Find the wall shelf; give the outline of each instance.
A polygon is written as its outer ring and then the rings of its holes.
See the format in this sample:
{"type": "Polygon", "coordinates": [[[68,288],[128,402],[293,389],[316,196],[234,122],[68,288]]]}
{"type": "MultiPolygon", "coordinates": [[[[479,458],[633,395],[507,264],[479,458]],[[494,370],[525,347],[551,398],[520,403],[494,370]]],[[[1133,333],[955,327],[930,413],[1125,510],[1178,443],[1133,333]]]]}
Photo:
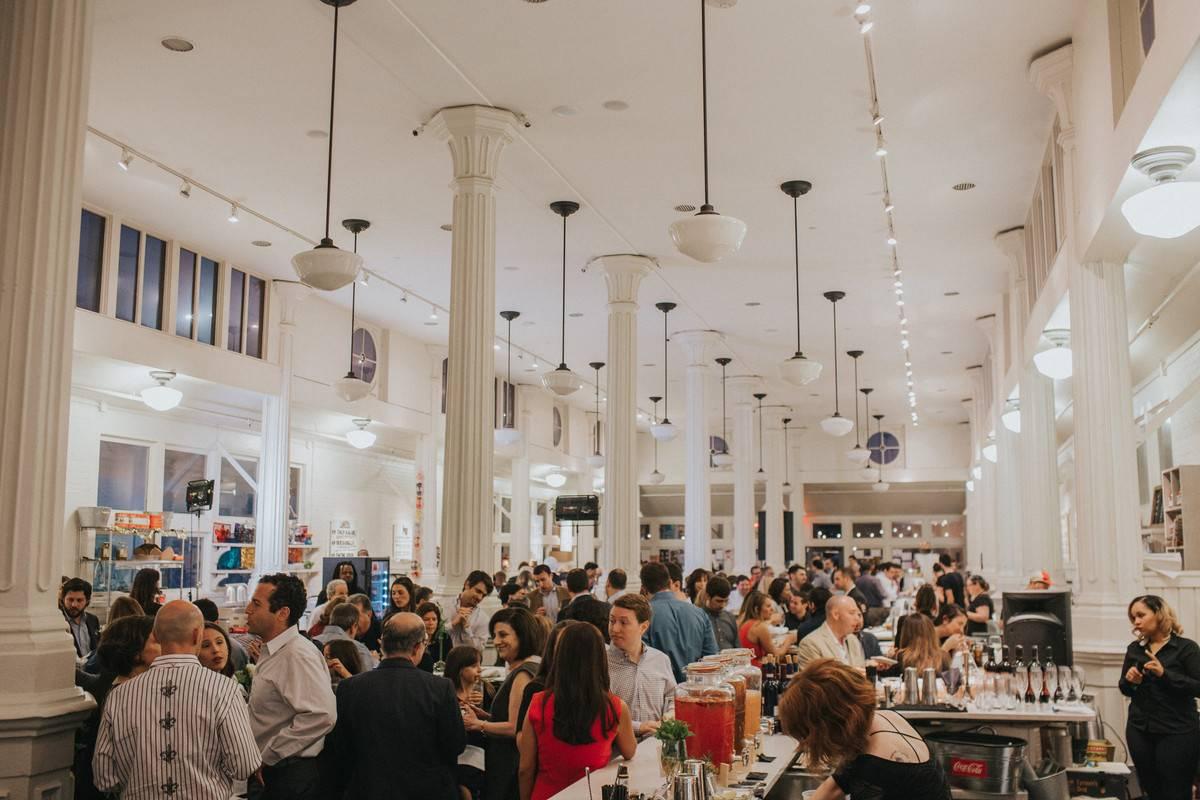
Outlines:
{"type": "Polygon", "coordinates": [[[1184,569],[1194,569],[1200,566],[1200,465],[1179,465],[1162,472],[1162,518],[1165,552],[1180,552],[1184,569]],[[1190,524],[1186,522],[1185,517],[1194,519],[1190,524]]]}
{"type": "Polygon", "coordinates": [[[250,574],[255,570],[249,569],[219,569],[215,570],[211,570],[209,574],[218,575],[233,575],[250,574]]]}

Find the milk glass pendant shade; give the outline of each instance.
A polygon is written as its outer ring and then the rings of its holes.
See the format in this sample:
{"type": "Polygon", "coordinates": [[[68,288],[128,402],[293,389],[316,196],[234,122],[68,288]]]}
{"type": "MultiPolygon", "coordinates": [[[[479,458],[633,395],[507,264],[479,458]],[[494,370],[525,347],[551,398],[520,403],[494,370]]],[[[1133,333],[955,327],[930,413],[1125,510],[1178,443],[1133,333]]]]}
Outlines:
{"type": "MultiPolygon", "coordinates": [[[[350,332],[350,361],[348,373],[334,382],[334,391],[345,402],[355,402],[368,396],[372,388],[371,384],[363,380],[355,370],[354,338],[356,330],[356,303],[357,281],[352,280],[352,308],[350,332]]],[[[371,226],[368,221],[360,219],[347,219],[342,222],[343,226],[354,235],[354,255],[357,255],[357,236],[371,226]]]]}
{"type": "Polygon", "coordinates": [[[562,316],[560,360],[558,367],[544,374],[542,380],[544,386],[558,396],[567,396],[582,388],[582,383],[576,374],[569,369],[565,362],[566,288],[566,263],[567,217],[579,210],[579,204],[572,201],[555,201],[550,204],[550,209],[562,217],[562,263],[561,284],[562,288],[561,309],[562,316]]]}
{"type": "Polygon", "coordinates": [[[330,111],[327,152],[327,174],[325,204],[325,235],[315,248],[296,254],[292,259],[292,265],[301,282],[316,289],[327,291],[339,289],[355,280],[362,265],[362,259],[355,253],[347,252],[336,247],[331,240],[329,232],[334,136],[334,113],[336,94],[336,81],[338,26],[340,7],[349,5],[355,0],[322,0],[334,8],[333,47],[331,75],[330,111]]]}
{"type": "Polygon", "coordinates": [[[890,483],[885,482],[880,479],[872,485],[872,490],[875,492],[887,492],[890,488],[890,483]]]}
{"type": "Polygon", "coordinates": [[[789,180],[780,185],[780,189],[793,200],[794,260],[795,284],[796,338],[796,349],[793,355],[782,363],[780,367],[781,377],[789,383],[799,386],[808,384],[820,378],[822,366],[819,362],[807,358],[801,349],[800,324],[801,320],[800,301],[800,279],[798,237],[798,198],[808,193],[811,188],[811,183],[804,180],[789,180]]]}
{"type": "Polygon", "coordinates": [[[1131,161],[1132,166],[1153,180],[1154,185],[1128,198],[1121,206],[1122,213],[1134,231],[1142,235],[1158,238],[1178,238],[1200,226],[1200,182],[1177,181],[1178,174],[1195,159],[1195,149],[1181,146],[1170,146],[1150,149],[1136,154],[1131,161]]]}
{"type": "Polygon", "coordinates": [[[747,227],[744,222],[736,218],[719,214],[711,203],[709,195],[707,86],[706,0],[700,0],[701,14],[702,117],[704,185],[704,201],[698,213],[693,216],[675,221],[668,230],[675,246],[680,252],[697,261],[705,263],[714,263],[738,251],[745,237],[747,227]]]}
{"type": "Polygon", "coordinates": [[[658,441],[664,442],[674,439],[678,432],[677,428],[668,420],[665,419],[651,426],[651,435],[658,441]]]}
{"type": "Polygon", "coordinates": [[[998,448],[994,434],[989,434],[987,439],[981,450],[982,456],[991,463],[997,463],[998,459],[998,448]]]}
{"type": "Polygon", "coordinates": [[[1073,373],[1073,359],[1070,347],[1070,331],[1065,329],[1051,329],[1043,332],[1043,336],[1051,343],[1052,347],[1035,354],[1033,358],[1035,366],[1043,375],[1056,380],[1063,380],[1071,377],[1073,373]]]}
{"type": "Polygon", "coordinates": [[[972,466],[972,475],[975,480],[982,480],[982,468],[979,464],[972,466]]]}
{"type": "Polygon", "coordinates": [[[968,492],[974,492],[975,486],[974,480],[967,480],[965,483],[965,487],[968,492]]]}
{"type": "Polygon", "coordinates": [[[1001,416],[1002,423],[1006,429],[1014,433],[1021,433],[1020,407],[1019,401],[1015,399],[1007,400],[1001,416]]]}
{"type": "Polygon", "coordinates": [[[551,488],[561,488],[567,481],[566,475],[558,471],[554,471],[545,476],[545,481],[551,488]]]}
{"type": "Polygon", "coordinates": [[[372,432],[365,429],[370,424],[371,420],[364,418],[357,418],[353,421],[357,428],[346,433],[346,439],[352,446],[358,449],[365,449],[370,447],[376,442],[377,436],[372,432]]]}
{"type": "Polygon", "coordinates": [[[494,430],[494,441],[496,446],[501,447],[510,447],[519,443],[522,439],[522,435],[520,431],[513,428],[499,428],[494,430]]]}
{"type": "Polygon", "coordinates": [[[166,411],[178,407],[183,397],[182,392],[167,385],[177,374],[173,371],[153,371],[149,374],[156,381],[158,385],[141,390],[140,395],[141,400],[150,408],[157,411],[166,411]]]}
{"type": "Polygon", "coordinates": [[[848,459],[853,463],[859,465],[866,464],[870,457],[870,451],[858,444],[853,448],[848,450],[846,454],[848,459]]]}
{"type": "Polygon", "coordinates": [[[343,400],[347,402],[355,402],[368,396],[371,390],[371,385],[362,380],[351,372],[335,381],[334,386],[335,393],[343,400]]]}
{"type": "Polygon", "coordinates": [[[869,466],[862,468],[859,474],[863,480],[872,481],[876,480],[876,470],[869,466]]]}
{"type": "Polygon", "coordinates": [[[511,310],[500,311],[500,316],[506,321],[507,327],[506,337],[507,361],[507,386],[503,389],[502,400],[502,412],[501,427],[494,430],[494,443],[496,447],[505,448],[514,446],[522,440],[522,433],[514,427],[513,410],[510,406],[508,387],[512,387],[511,366],[512,348],[511,344],[512,332],[512,321],[520,316],[520,312],[511,310]]]}
{"type": "Polygon", "coordinates": [[[826,434],[837,437],[840,437],[850,433],[854,426],[852,421],[836,413],[820,421],[820,425],[822,429],[826,434]]]}
{"type": "Polygon", "coordinates": [[[665,475],[656,469],[647,477],[647,482],[653,485],[659,485],[663,483],[665,479],[665,475]]]}

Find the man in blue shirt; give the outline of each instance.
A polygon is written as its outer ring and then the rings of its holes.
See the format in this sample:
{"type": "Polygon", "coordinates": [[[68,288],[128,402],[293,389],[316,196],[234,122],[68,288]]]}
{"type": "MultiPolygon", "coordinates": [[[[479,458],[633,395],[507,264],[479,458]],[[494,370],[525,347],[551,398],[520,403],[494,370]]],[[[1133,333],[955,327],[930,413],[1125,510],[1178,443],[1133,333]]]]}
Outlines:
{"type": "Polygon", "coordinates": [[[643,639],[648,645],[669,655],[676,680],[681,683],[686,681],[686,665],[700,660],[703,656],[718,653],[712,626],[705,612],[693,604],[677,599],[670,590],[670,578],[667,568],[662,563],[647,563],[641,568],[640,575],[643,593],[649,597],[652,610],[651,624],[643,639]]]}

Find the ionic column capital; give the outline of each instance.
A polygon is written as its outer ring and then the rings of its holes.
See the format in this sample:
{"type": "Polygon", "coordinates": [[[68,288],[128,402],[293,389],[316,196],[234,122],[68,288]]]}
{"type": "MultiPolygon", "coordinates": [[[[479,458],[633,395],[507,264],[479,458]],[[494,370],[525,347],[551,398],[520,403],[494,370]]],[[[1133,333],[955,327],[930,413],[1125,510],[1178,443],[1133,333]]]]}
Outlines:
{"type": "Polygon", "coordinates": [[[517,116],[510,110],[481,105],[465,105],[442,108],[428,124],[429,131],[449,144],[455,179],[483,179],[490,182],[497,178],[500,152],[515,136],[519,122],[517,116]]]}
{"type": "Polygon", "coordinates": [[[1051,99],[1055,106],[1061,131],[1073,130],[1074,123],[1073,108],[1073,45],[1069,43],[1032,61],[1029,67],[1029,78],[1036,88],[1051,99]]]}
{"type": "Polygon", "coordinates": [[[719,343],[722,339],[722,335],[719,331],[695,329],[677,332],[671,336],[672,340],[677,342],[683,349],[687,357],[687,368],[702,368],[707,369],[711,363],[708,357],[710,347],[719,343]]]}
{"type": "Polygon", "coordinates": [[[739,375],[727,377],[727,388],[731,393],[734,406],[753,406],[753,394],[762,388],[762,377],[757,375],[739,375]]]}
{"type": "Polygon", "coordinates": [[[276,279],[271,281],[277,304],[276,308],[279,313],[280,327],[294,328],[299,307],[312,293],[312,289],[299,281],[276,279]]]}
{"type": "Polygon", "coordinates": [[[633,254],[611,254],[596,257],[588,263],[588,268],[594,265],[601,270],[606,282],[610,311],[637,311],[637,300],[641,281],[655,269],[657,263],[648,256],[633,254]]]}
{"type": "Polygon", "coordinates": [[[1025,230],[1023,226],[1018,226],[998,232],[994,237],[994,242],[997,247],[1009,260],[1009,266],[1014,282],[1022,283],[1027,279],[1026,268],[1026,245],[1025,230]]]}

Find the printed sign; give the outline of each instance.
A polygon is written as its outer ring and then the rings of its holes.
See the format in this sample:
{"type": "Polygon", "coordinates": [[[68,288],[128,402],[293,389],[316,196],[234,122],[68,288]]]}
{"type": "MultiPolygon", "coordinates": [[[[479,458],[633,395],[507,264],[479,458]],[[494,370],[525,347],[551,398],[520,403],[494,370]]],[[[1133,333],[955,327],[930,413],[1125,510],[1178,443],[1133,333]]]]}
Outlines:
{"type": "Polygon", "coordinates": [[[956,757],[952,757],[950,767],[950,772],[951,776],[965,777],[977,779],[985,779],[989,777],[988,766],[986,760],[956,757]]]}

